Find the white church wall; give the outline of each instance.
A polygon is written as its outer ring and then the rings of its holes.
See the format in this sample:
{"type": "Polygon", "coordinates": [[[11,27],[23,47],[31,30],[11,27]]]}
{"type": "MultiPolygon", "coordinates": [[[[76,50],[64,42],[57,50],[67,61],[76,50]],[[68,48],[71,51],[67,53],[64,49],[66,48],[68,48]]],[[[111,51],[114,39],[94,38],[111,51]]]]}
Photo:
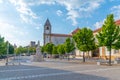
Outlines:
{"type": "Polygon", "coordinates": [[[50,30],[45,30],[45,33],[50,34],[50,30]]]}
{"type": "Polygon", "coordinates": [[[49,43],[50,41],[50,36],[45,36],[45,44],[49,43]]]}
{"type": "Polygon", "coordinates": [[[58,45],[59,44],[63,44],[68,37],[63,37],[51,36],[51,40],[53,44],[58,45]]]}

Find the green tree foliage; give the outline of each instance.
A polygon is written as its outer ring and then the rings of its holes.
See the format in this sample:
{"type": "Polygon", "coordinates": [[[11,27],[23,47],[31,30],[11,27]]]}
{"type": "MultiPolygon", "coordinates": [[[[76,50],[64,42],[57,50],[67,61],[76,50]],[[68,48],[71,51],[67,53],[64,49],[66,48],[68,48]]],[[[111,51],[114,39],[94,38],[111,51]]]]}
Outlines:
{"type": "Polygon", "coordinates": [[[19,46],[19,47],[15,49],[15,53],[18,54],[26,53],[27,52],[27,48],[25,48],[21,46],[19,46]]]}
{"type": "Polygon", "coordinates": [[[60,55],[66,54],[65,53],[65,48],[64,44],[59,44],[57,50],[57,51],[59,54],[60,55]]]}
{"type": "Polygon", "coordinates": [[[52,54],[56,55],[57,54],[58,54],[57,50],[57,46],[53,46],[52,54]]]}
{"type": "Polygon", "coordinates": [[[7,53],[7,47],[9,49],[9,55],[10,54],[14,54],[14,46],[11,44],[7,41],[7,42],[4,41],[4,37],[1,37],[0,35],[0,55],[6,55],[7,53]],[[7,46],[8,44],[9,43],[9,48],[7,46]]]}
{"type": "Polygon", "coordinates": [[[30,53],[34,54],[36,51],[36,47],[28,47],[29,53],[30,53]]]}
{"type": "Polygon", "coordinates": [[[29,49],[28,47],[22,47],[23,51],[22,49],[22,53],[28,53],[29,49]]]}
{"type": "Polygon", "coordinates": [[[44,53],[45,52],[45,48],[44,50],[45,46],[41,46],[41,53],[44,53]]]}
{"type": "Polygon", "coordinates": [[[65,46],[65,52],[69,53],[75,49],[75,48],[73,40],[72,40],[69,38],[67,38],[64,44],[65,46]]]}
{"type": "Polygon", "coordinates": [[[7,48],[5,41],[4,42],[4,37],[1,37],[0,35],[0,55],[6,54],[6,46],[7,48]]]}
{"type": "Polygon", "coordinates": [[[59,55],[57,51],[57,46],[53,46],[53,52],[52,50],[53,58],[58,58],[59,55]]]}
{"type": "Polygon", "coordinates": [[[52,52],[54,44],[51,43],[47,43],[45,46],[44,50],[46,51],[44,52],[48,52],[47,53],[52,55],[52,52]]]}
{"type": "Polygon", "coordinates": [[[99,46],[106,46],[109,52],[110,52],[109,55],[109,65],[111,65],[111,48],[115,48],[119,49],[120,47],[120,27],[118,27],[115,23],[113,14],[109,14],[111,15],[108,15],[102,27],[102,29],[97,36],[96,36],[98,40],[99,46]]]}
{"type": "Polygon", "coordinates": [[[64,44],[65,45],[64,48],[65,46],[65,51],[68,55],[68,61],[69,59],[69,53],[75,49],[75,46],[73,40],[69,38],[67,38],[64,44]]]}
{"type": "Polygon", "coordinates": [[[14,46],[13,45],[9,43],[9,54],[14,54],[14,46]]]}
{"type": "Polygon", "coordinates": [[[15,49],[15,53],[18,54],[22,53],[21,52],[20,50],[22,50],[20,48],[22,47],[19,47],[15,49]]]}
{"type": "Polygon", "coordinates": [[[82,28],[82,29],[77,32],[77,33],[73,35],[73,38],[76,44],[77,48],[81,51],[83,51],[83,62],[85,62],[85,57],[84,53],[87,51],[89,51],[95,49],[96,45],[95,47],[95,39],[93,33],[94,32],[90,29],[86,28],[82,28]]]}
{"type": "Polygon", "coordinates": [[[19,46],[19,47],[15,49],[15,53],[18,54],[23,54],[24,53],[30,55],[28,54],[32,54],[36,52],[36,48],[34,47],[30,47],[26,46],[28,47],[19,46]]]}

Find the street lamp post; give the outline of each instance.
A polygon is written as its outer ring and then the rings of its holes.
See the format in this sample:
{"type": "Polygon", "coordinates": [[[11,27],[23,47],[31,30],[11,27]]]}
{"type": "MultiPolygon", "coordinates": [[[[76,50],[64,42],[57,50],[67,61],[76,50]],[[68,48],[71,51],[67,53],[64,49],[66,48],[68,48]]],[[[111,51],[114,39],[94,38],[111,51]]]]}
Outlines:
{"type": "Polygon", "coordinates": [[[7,48],[7,54],[6,65],[8,65],[8,60],[9,48],[9,43],[8,41],[7,48]]]}
{"type": "Polygon", "coordinates": [[[14,46],[14,61],[16,57],[16,52],[15,51],[17,46],[16,45],[15,43],[14,46]]]}
{"type": "Polygon", "coordinates": [[[29,47],[28,45],[28,49],[27,54],[30,55],[29,47]]]}

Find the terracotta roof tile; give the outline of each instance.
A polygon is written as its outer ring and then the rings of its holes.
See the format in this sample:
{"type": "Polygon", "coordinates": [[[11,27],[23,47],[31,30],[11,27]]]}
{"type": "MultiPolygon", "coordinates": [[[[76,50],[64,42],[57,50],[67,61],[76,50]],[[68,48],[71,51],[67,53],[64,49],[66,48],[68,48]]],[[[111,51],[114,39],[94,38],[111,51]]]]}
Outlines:
{"type": "MultiPolygon", "coordinates": [[[[94,29],[93,33],[101,31],[102,28],[99,28],[95,30],[94,29]]],[[[120,25],[120,20],[116,20],[118,21],[115,21],[116,25],[120,25]]]]}
{"type": "Polygon", "coordinates": [[[93,33],[101,31],[102,28],[99,28],[95,30],[94,29],[93,33]]]}
{"type": "Polygon", "coordinates": [[[80,30],[80,28],[78,28],[76,29],[70,33],[74,34],[80,30]]]}
{"type": "Polygon", "coordinates": [[[72,37],[72,35],[68,34],[51,34],[51,36],[62,37],[72,37]]]}
{"type": "Polygon", "coordinates": [[[116,23],[116,25],[120,25],[120,20],[118,20],[114,23],[116,23]]]}

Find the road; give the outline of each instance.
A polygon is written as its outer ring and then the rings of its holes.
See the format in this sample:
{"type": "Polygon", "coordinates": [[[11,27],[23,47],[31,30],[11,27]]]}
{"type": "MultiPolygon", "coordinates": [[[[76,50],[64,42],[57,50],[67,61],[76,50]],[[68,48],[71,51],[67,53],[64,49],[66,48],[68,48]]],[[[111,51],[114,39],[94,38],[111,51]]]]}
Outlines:
{"type": "Polygon", "coordinates": [[[0,80],[120,80],[120,75],[119,77],[120,71],[120,66],[98,66],[95,64],[88,64],[78,63],[61,60],[48,60],[41,62],[37,62],[25,63],[21,65],[7,66],[0,66],[0,80]]]}

